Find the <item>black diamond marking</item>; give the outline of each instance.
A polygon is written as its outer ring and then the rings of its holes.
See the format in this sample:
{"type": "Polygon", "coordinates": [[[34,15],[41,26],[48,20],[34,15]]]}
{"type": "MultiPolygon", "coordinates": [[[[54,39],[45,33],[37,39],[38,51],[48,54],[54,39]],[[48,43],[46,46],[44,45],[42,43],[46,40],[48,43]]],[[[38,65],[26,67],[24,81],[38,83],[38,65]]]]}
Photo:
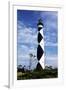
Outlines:
{"type": "Polygon", "coordinates": [[[38,30],[39,31],[43,28],[41,27],[39,27],[38,30]]]}
{"type": "Polygon", "coordinates": [[[39,41],[39,44],[42,39],[43,38],[41,34],[39,32],[38,34],[38,43],[39,41]]]}
{"type": "Polygon", "coordinates": [[[37,52],[37,57],[38,61],[39,61],[43,54],[43,50],[40,45],[38,45],[37,52]]]}
{"type": "Polygon", "coordinates": [[[42,68],[39,62],[38,63],[36,67],[36,70],[42,70],[42,68]]]}

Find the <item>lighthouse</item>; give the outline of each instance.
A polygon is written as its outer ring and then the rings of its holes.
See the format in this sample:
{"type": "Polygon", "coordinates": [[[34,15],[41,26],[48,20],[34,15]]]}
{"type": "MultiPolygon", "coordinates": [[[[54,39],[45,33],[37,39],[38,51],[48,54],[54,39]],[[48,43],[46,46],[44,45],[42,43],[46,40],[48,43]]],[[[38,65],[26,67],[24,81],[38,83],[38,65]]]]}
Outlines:
{"type": "Polygon", "coordinates": [[[38,61],[36,69],[40,70],[45,68],[45,63],[44,50],[44,40],[43,27],[44,27],[43,23],[41,19],[39,19],[38,22],[37,26],[38,28],[37,41],[38,45],[37,46],[37,59],[38,61]]]}

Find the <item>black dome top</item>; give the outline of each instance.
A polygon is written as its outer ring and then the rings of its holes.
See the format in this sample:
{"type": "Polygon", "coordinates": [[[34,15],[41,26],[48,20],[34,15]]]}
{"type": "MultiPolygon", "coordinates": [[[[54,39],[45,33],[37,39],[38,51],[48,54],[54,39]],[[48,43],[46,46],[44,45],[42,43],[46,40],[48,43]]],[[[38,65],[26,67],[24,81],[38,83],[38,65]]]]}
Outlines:
{"type": "Polygon", "coordinates": [[[41,18],[40,20],[39,18],[38,23],[37,25],[41,25],[44,26],[42,22],[43,22],[41,18]]]}

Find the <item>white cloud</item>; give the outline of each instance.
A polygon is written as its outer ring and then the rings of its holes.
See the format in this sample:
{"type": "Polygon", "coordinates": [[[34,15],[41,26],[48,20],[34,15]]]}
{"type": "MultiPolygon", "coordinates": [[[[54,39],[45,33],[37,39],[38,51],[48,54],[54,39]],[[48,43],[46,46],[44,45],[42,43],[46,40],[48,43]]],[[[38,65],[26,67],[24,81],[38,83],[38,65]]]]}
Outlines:
{"type": "Polygon", "coordinates": [[[18,34],[18,64],[22,64],[28,66],[29,64],[30,57],[29,54],[31,53],[35,55],[36,55],[36,51],[37,47],[36,49],[37,43],[37,38],[36,29],[35,28],[27,27],[22,23],[23,22],[18,21],[18,32],[17,30],[18,34]]]}
{"type": "Polygon", "coordinates": [[[46,32],[44,37],[45,39],[45,46],[57,46],[58,45],[57,40],[58,36],[57,35],[58,31],[56,30],[58,30],[57,25],[57,16],[58,16],[56,11],[48,11],[46,12],[41,12],[41,18],[42,16],[43,20],[45,20],[44,23],[45,27],[44,28],[45,30],[44,31],[46,32]],[[47,18],[45,18],[45,17],[46,17],[47,18]]]}
{"type": "Polygon", "coordinates": [[[58,46],[58,44],[56,43],[48,42],[46,43],[45,41],[45,46],[58,46]]]}
{"type": "MultiPolygon", "coordinates": [[[[37,36],[35,32],[36,32],[36,29],[35,28],[27,27],[25,25],[23,26],[23,24],[20,24],[20,21],[18,25],[18,43],[30,43],[30,44],[37,44],[37,36]],[[20,26],[21,25],[21,26],[20,26]]],[[[22,22],[21,22],[22,23],[22,22]]]]}
{"type": "Polygon", "coordinates": [[[50,60],[54,61],[52,60],[57,60],[58,56],[57,58],[57,55],[49,55],[45,58],[49,60],[50,60]]]}
{"type": "Polygon", "coordinates": [[[58,67],[58,56],[56,55],[48,55],[46,56],[45,65],[56,67],[58,67]]]}

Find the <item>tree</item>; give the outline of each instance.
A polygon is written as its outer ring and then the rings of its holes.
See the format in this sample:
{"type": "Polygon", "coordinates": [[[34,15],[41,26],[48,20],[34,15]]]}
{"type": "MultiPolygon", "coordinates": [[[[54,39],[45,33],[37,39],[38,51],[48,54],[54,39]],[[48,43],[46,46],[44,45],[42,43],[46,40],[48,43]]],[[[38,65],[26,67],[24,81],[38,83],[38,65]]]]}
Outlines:
{"type": "Polygon", "coordinates": [[[21,72],[22,69],[22,65],[18,65],[17,70],[19,72],[21,72]]]}
{"type": "Polygon", "coordinates": [[[19,66],[18,64],[18,68],[22,68],[22,67],[21,63],[19,66]]]}
{"type": "Polygon", "coordinates": [[[31,70],[32,60],[33,54],[31,53],[29,54],[30,58],[29,66],[29,70],[31,70]]]}
{"type": "Polygon", "coordinates": [[[31,69],[31,67],[34,61],[35,60],[37,59],[35,59],[36,57],[37,56],[31,53],[29,54],[30,58],[29,69],[30,71],[31,69]]]}
{"type": "Polygon", "coordinates": [[[52,66],[49,66],[49,69],[52,69],[52,66]]]}

